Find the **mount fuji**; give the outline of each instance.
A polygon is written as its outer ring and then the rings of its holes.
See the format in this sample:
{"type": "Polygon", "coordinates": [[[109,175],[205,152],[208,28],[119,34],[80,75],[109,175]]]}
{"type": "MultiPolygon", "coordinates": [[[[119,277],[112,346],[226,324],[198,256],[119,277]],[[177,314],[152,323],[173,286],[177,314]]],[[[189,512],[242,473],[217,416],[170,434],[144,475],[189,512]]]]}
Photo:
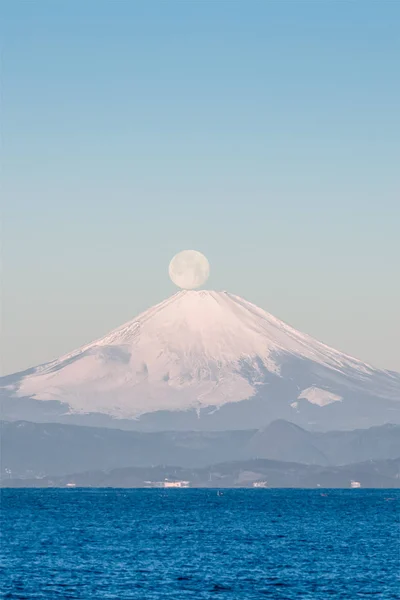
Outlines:
{"type": "Polygon", "coordinates": [[[279,417],[306,427],[323,430],[336,428],[347,429],[377,425],[387,422],[400,423],[400,373],[376,369],[301,333],[248,301],[229,293],[202,290],[179,292],[98,340],[46,364],[0,379],[0,388],[3,418],[13,420],[51,421],[98,425],[143,430],[218,430],[260,428],[279,417]]]}

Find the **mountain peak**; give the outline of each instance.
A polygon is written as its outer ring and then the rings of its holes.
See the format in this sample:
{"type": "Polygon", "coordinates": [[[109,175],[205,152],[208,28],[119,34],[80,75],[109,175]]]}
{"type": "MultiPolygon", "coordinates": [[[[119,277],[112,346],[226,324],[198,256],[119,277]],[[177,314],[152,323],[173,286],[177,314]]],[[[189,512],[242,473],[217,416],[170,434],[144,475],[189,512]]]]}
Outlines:
{"type": "Polygon", "coordinates": [[[92,343],[59,359],[64,361],[91,349],[108,346],[141,347],[144,358],[148,351],[171,352],[184,362],[188,355],[196,355],[197,364],[208,364],[210,360],[224,365],[233,361],[241,361],[259,357],[265,368],[274,373],[279,373],[280,369],[277,357],[279,353],[291,354],[314,360],[322,364],[339,369],[349,366],[355,366],[367,374],[372,368],[358,360],[332,349],[307,335],[301,333],[277,318],[240,297],[224,291],[220,292],[209,290],[182,290],[158,304],[143,312],[139,316],[92,343]]]}
{"type": "Polygon", "coordinates": [[[376,370],[360,361],[335,350],[297,330],[241,297],[223,291],[201,290],[182,290],[154,306],[105,336],[62,357],[15,378],[15,383],[6,387],[13,397],[58,401],[68,405],[71,414],[99,413],[121,418],[136,419],[145,413],[195,410],[200,415],[204,409],[215,411],[226,405],[258,396],[261,392],[274,403],[280,389],[285,389],[285,410],[281,416],[288,417],[287,411],[298,412],[304,403],[319,408],[341,402],[347,392],[370,394],[379,386],[379,397],[390,401],[399,399],[400,379],[398,375],[376,370]]]}

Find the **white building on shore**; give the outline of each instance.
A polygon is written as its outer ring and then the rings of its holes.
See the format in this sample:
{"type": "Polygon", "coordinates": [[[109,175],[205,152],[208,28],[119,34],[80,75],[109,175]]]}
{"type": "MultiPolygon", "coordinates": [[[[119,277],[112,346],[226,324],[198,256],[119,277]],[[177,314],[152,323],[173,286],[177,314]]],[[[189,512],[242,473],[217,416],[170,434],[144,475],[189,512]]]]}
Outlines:
{"type": "Polygon", "coordinates": [[[191,482],[182,480],[172,481],[166,479],[166,480],[159,482],[145,481],[146,487],[169,488],[188,488],[190,487],[190,483],[191,482]]]}

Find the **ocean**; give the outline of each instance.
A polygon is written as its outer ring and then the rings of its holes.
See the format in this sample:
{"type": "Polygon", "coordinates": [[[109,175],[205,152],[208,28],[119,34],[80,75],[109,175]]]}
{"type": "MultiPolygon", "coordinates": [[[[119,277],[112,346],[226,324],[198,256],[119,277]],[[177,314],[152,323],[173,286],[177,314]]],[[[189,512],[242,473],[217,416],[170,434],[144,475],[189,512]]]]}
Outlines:
{"type": "Polygon", "coordinates": [[[199,599],[322,599],[399,599],[400,545],[400,490],[239,490],[152,489],[146,490],[106,489],[38,489],[20,490],[2,489],[1,497],[1,599],[137,599],[150,600],[195,598],[199,599]]]}

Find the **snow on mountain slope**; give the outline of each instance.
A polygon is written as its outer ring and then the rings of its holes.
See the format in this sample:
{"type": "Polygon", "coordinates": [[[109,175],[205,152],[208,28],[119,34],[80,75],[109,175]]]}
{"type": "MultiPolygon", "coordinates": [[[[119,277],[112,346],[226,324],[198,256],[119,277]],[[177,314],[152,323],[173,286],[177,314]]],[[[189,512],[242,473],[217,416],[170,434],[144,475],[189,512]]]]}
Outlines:
{"type": "Polygon", "coordinates": [[[313,386],[302,391],[298,398],[299,399],[305,399],[309,402],[317,405],[322,407],[332,403],[333,402],[341,401],[342,400],[341,396],[336,395],[331,392],[313,386]]]}
{"type": "Polygon", "coordinates": [[[342,389],[360,391],[389,401],[400,400],[400,375],[376,369],[335,350],[300,332],[240,297],[225,292],[203,291],[181,291],[100,339],[56,360],[36,368],[2,387],[13,396],[43,400],[54,400],[69,404],[70,413],[101,413],[120,418],[137,418],[145,413],[195,409],[199,413],[205,407],[219,408],[223,405],[251,398],[263,387],[268,388],[271,377],[276,381],[291,379],[296,385],[296,395],[286,400],[298,408],[298,399],[322,407],[343,399],[342,389]],[[299,369],[307,371],[307,378],[299,374],[299,369]]]}

